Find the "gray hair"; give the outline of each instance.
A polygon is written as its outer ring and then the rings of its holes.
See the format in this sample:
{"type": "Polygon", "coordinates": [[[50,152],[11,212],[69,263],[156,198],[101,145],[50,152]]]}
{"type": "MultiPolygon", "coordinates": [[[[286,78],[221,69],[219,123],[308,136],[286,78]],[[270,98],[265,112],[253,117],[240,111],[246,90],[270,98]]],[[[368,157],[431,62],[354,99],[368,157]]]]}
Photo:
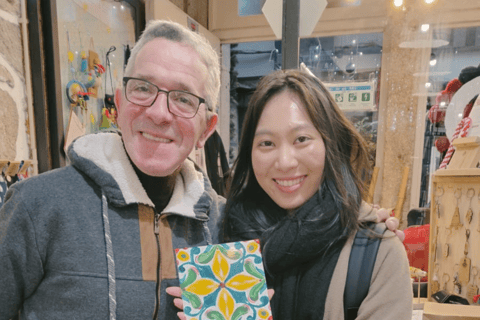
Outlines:
{"type": "Polygon", "coordinates": [[[207,80],[205,84],[206,97],[205,98],[207,107],[209,111],[215,112],[220,88],[220,73],[219,58],[216,52],[205,37],[189,30],[185,27],[175,22],[162,20],[153,20],[148,23],[140,38],[133,48],[125,70],[125,75],[128,76],[132,74],[135,66],[135,61],[138,54],[141,50],[148,42],[157,38],[163,38],[191,46],[200,56],[206,67],[208,74],[207,80]]]}

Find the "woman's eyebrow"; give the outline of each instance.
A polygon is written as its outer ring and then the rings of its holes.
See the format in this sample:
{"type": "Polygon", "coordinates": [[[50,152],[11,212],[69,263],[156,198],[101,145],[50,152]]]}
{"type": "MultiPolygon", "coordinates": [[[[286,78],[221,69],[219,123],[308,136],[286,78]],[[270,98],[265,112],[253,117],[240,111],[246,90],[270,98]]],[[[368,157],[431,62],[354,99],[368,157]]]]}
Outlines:
{"type": "MultiPolygon", "coordinates": [[[[311,124],[307,123],[301,123],[290,129],[292,130],[289,131],[294,131],[296,132],[305,129],[315,129],[311,124]]],[[[255,132],[254,136],[267,135],[274,135],[274,132],[268,129],[260,129],[255,132]]]]}

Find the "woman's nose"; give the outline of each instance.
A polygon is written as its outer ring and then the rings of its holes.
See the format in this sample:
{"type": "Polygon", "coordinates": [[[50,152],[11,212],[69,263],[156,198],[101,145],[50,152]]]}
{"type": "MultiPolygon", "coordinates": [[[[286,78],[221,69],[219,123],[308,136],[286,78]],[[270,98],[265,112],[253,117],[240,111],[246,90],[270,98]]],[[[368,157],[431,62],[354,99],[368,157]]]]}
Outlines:
{"type": "Polygon", "coordinates": [[[293,168],[295,168],[298,164],[296,153],[294,149],[290,147],[281,147],[279,150],[277,159],[275,165],[278,170],[284,171],[288,171],[293,168]]]}

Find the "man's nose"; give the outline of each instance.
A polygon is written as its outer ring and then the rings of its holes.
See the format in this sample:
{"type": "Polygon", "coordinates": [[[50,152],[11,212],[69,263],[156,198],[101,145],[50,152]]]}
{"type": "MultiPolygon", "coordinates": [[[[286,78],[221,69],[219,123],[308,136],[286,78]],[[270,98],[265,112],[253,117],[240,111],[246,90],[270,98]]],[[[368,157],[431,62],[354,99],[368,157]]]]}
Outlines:
{"type": "Polygon", "coordinates": [[[298,164],[298,162],[295,151],[292,147],[288,146],[283,146],[279,148],[277,158],[275,164],[276,169],[283,171],[288,171],[293,168],[295,168],[298,164]]]}
{"type": "Polygon", "coordinates": [[[158,92],[157,97],[153,105],[146,109],[146,115],[152,119],[154,123],[159,124],[166,122],[171,122],[173,119],[173,115],[169,112],[168,108],[167,93],[163,92],[158,92]]]}

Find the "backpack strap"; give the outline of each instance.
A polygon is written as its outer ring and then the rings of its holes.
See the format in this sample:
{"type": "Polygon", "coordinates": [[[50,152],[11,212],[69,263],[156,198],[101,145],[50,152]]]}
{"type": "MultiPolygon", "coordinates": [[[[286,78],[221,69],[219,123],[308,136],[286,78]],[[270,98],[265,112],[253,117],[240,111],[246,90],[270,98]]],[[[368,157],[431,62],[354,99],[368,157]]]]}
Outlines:
{"type": "Polygon", "coordinates": [[[350,254],[348,270],[344,295],[344,308],[345,320],[352,320],[357,317],[358,309],[368,293],[374,266],[379,246],[382,238],[376,237],[372,237],[372,231],[382,236],[386,229],[385,224],[370,223],[366,228],[360,228],[355,237],[350,254]]]}

